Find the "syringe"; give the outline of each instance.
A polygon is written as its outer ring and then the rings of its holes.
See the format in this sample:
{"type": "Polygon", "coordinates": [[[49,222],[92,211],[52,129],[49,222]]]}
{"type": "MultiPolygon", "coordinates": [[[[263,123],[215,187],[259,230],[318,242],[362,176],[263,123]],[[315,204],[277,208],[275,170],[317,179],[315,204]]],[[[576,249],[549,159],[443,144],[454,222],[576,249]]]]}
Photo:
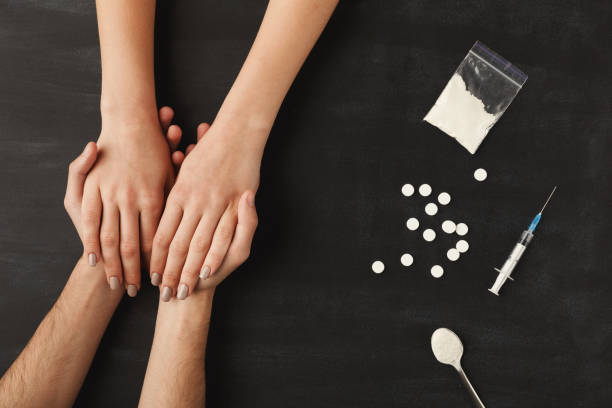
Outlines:
{"type": "Polygon", "coordinates": [[[500,269],[494,268],[499,274],[492,287],[488,290],[494,294],[499,296],[499,290],[506,281],[508,279],[513,280],[511,276],[510,276],[534,236],[533,234],[542,216],[542,213],[546,207],[555,192],[557,187],[555,186],[539,213],[535,216],[527,230],[523,231],[519,240],[512,251],[500,270],[500,269]]]}

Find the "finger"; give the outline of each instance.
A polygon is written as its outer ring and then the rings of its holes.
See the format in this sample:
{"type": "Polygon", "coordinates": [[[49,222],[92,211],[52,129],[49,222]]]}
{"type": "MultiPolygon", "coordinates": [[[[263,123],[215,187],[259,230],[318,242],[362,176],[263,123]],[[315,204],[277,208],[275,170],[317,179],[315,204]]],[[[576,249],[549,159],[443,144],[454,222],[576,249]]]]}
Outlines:
{"type": "Polygon", "coordinates": [[[64,200],[64,204],[65,208],[72,220],[79,233],[80,225],[81,206],[84,186],[87,174],[91,169],[97,158],[97,145],[93,142],[89,142],[85,147],[82,153],[74,160],[70,163],[69,168],[66,192],[64,200]]]}
{"type": "Polygon", "coordinates": [[[120,247],[121,261],[125,283],[129,297],[135,297],[140,287],[140,249],[138,211],[132,206],[123,206],[120,210],[120,247]]]}
{"type": "Polygon", "coordinates": [[[210,125],[207,123],[200,123],[197,128],[197,141],[201,141],[200,140],[210,128],[210,125]]]}
{"type": "Polygon", "coordinates": [[[171,156],[172,162],[178,170],[178,169],[183,162],[185,157],[185,155],[183,152],[176,150],[178,151],[173,152],[171,156]]]}
{"type": "Polygon", "coordinates": [[[160,124],[162,128],[164,134],[167,132],[171,122],[174,116],[174,113],[173,109],[167,106],[165,106],[159,109],[159,116],[160,124]]]}
{"type": "Polygon", "coordinates": [[[100,222],[102,209],[102,203],[97,184],[93,183],[86,183],[84,189],[81,214],[82,220],[82,226],[84,253],[90,266],[95,266],[97,261],[101,259],[101,253],[99,241],[100,222]]]}
{"type": "Polygon", "coordinates": [[[168,129],[166,133],[166,135],[170,148],[171,151],[176,151],[180,142],[182,136],[182,132],[181,128],[177,125],[171,125],[168,129]]]}
{"type": "Polygon", "coordinates": [[[168,253],[169,246],[181,221],[183,213],[182,208],[177,205],[168,203],[163,213],[154,237],[150,265],[150,275],[152,286],[158,286],[162,281],[162,275],[165,268],[166,260],[168,253]]]}
{"type": "Polygon", "coordinates": [[[200,279],[197,286],[198,290],[211,288],[217,285],[246,260],[250,254],[253,237],[258,224],[258,219],[254,202],[254,193],[251,191],[246,191],[242,196],[238,208],[238,221],[235,233],[225,258],[222,264],[215,275],[207,279],[200,279]]]}
{"type": "Polygon", "coordinates": [[[162,279],[161,301],[168,301],[176,293],[181,271],[185,262],[191,240],[201,218],[193,214],[185,214],[182,219],[180,224],[173,238],[168,251],[168,255],[162,279]]]}
{"type": "Polygon", "coordinates": [[[211,245],[206,255],[203,266],[202,271],[204,278],[214,275],[225,257],[236,228],[237,217],[235,208],[228,207],[221,218],[214,233],[211,245]]]}
{"type": "MultiPolygon", "coordinates": [[[[152,247],[155,234],[160,220],[163,203],[158,203],[142,204],[140,207],[140,216],[139,220],[140,228],[140,243],[142,260],[146,266],[150,265],[152,247]]],[[[160,201],[162,201],[162,197],[160,195],[160,201]]]]}
{"type": "Polygon", "coordinates": [[[194,149],[196,145],[194,144],[189,145],[186,149],[186,153],[185,151],[186,155],[187,155],[194,149]]]}
{"type": "Polygon", "coordinates": [[[210,247],[217,222],[218,214],[211,214],[211,216],[206,216],[201,219],[196,229],[190,244],[188,254],[180,276],[180,283],[177,293],[177,298],[180,300],[185,298],[191,294],[196,285],[200,275],[206,254],[210,247]]]}
{"type": "Polygon", "coordinates": [[[100,240],[105,272],[107,277],[107,281],[112,290],[119,288],[122,276],[122,269],[119,248],[119,209],[115,205],[109,204],[104,207],[100,231],[100,240]]]}

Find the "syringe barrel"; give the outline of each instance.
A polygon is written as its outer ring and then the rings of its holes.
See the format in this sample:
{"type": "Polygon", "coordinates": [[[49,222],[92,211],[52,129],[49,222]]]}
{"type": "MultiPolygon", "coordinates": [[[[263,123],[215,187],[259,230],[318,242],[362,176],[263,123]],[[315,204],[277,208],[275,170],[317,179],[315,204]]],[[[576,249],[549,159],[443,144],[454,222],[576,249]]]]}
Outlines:
{"type": "Polygon", "coordinates": [[[522,246],[527,247],[533,238],[534,236],[532,232],[528,230],[525,230],[521,235],[519,240],[518,243],[519,244],[524,245],[522,246]]]}

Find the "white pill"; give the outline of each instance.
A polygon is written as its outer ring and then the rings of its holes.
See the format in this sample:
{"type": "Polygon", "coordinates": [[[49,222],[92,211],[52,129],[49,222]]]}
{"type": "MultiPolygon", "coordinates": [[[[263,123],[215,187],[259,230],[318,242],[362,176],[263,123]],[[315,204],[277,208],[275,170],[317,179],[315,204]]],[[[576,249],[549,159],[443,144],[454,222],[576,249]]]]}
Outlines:
{"type": "Polygon", "coordinates": [[[432,191],[432,189],[430,185],[426,184],[422,184],[419,188],[419,191],[420,195],[426,197],[430,195],[432,191]]]}
{"type": "Polygon", "coordinates": [[[402,255],[400,260],[402,265],[407,266],[408,266],[412,265],[413,261],[413,256],[407,253],[402,255]]]}
{"type": "Polygon", "coordinates": [[[442,223],[442,229],[445,233],[450,234],[454,233],[456,230],[456,225],[453,221],[447,220],[442,223]]]}
{"type": "Polygon", "coordinates": [[[377,274],[379,274],[383,272],[385,268],[384,263],[380,261],[375,261],[372,265],[372,271],[377,274]]]}
{"type": "Polygon", "coordinates": [[[423,231],[423,237],[426,241],[430,242],[434,240],[436,238],[436,234],[434,230],[430,229],[427,229],[423,231]]]}
{"type": "Polygon", "coordinates": [[[410,184],[405,184],[404,186],[403,184],[401,191],[403,195],[408,197],[413,195],[415,190],[413,186],[410,184]]]}
{"type": "Polygon", "coordinates": [[[436,278],[440,278],[444,273],[444,269],[439,265],[434,265],[431,269],[431,275],[436,278]]]}
{"type": "Polygon", "coordinates": [[[459,240],[456,244],[456,248],[459,252],[464,253],[468,251],[469,247],[469,245],[467,241],[463,240],[459,240]]]}
{"type": "Polygon", "coordinates": [[[419,225],[420,225],[418,219],[414,218],[411,218],[407,220],[406,225],[409,230],[413,231],[417,229],[418,229],[419,225]]]}
{"type": "Polygon", "coordinates": [[[458,223],[456,226],[456,233],[461,236],[463,236],[467,234],[468,232],[468,227],[466,224],[462,223],[458,223]]]}
{"type": "Polygon", "coordinates": [[[438,202],[442,205],[446,205],[450,203],[451,199],[451,198],[450,194],[443,192],[438,195],[438,202]]]}
{"type": "Polygon", "coordinates": [[[485,169],[481,168],[478,169],[474,171],[474,178],[478,181],[482,182],[483,181],[487,178],[487,172],[485,169]]]}
{"type": "Polygon", "coordinates": [[[447,258],[452,261],[455,261],[459,259],[460,253],[457,249],[453,248],[452,248],[447,251],[447,258]]]}
{"type": "Polygon", "coordinates": [[[438,208],[436,204],[434,203],[428,203],[425,207],[425,213],[431,216],[435,215],[438,211],[438,208]]]}

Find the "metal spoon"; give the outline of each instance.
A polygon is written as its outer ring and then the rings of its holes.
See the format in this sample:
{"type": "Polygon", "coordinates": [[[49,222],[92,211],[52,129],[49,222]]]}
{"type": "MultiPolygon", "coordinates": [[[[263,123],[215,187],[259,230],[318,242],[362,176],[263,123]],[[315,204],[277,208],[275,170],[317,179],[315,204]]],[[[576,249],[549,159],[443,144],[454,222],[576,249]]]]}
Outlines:
{"type": "Polygon", "coordinates": [[[455,333],[446,328],[439,328],[432,333],[431,343],[433,354],[440,363],[451,365],[456,369],[459,374],[462,381],[468,390],[476,405],[480,408],[485,408],[485,407],[467,377],[461,366],[460,362],[463,352],[463,346],[461,341],[455,333]]]}

